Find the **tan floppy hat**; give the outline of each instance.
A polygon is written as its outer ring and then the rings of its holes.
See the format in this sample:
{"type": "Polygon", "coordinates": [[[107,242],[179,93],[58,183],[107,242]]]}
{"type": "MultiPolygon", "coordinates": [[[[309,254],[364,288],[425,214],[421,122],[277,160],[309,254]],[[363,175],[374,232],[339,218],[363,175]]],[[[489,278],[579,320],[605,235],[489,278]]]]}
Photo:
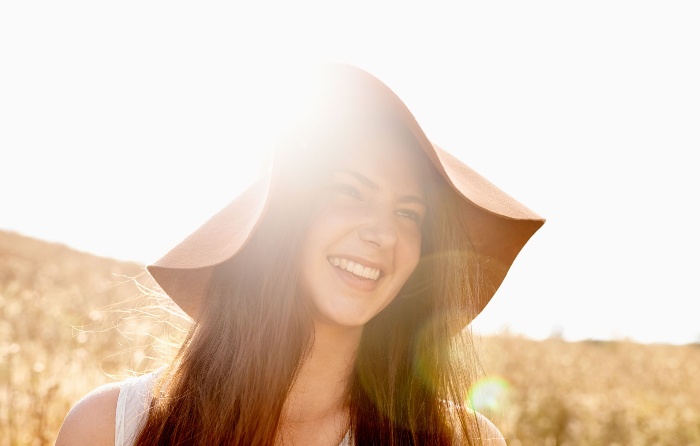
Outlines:
{"type": "MultiPolygon", "coordinates": [[[[458,194],[470,209],[467,225],[473,249],[480,258],[483,284],[480,302],[474,302],[475,316],[485,307],[502,282],[517,255],[528,240],[543,224],[545,220],[505,193],[455,157],[430,142],[410,111],[392,90],[374,76],[354,66],[339,63],[325,65],[315,80],[324,102],[323,113],[343,113],[350,109],[362,113],[366,110],[372,115],[378,107],[387,111],[408,129],[441,176],[458,194]]],[[[148,271],[170,298],[191,317],[197,318],[199,303],[205,292],[214,267],[232,258],[242,249],[265,216],[275,172],[274,166],[262,173],[257,181],[160,259],[147,267],[148,271]]]]}

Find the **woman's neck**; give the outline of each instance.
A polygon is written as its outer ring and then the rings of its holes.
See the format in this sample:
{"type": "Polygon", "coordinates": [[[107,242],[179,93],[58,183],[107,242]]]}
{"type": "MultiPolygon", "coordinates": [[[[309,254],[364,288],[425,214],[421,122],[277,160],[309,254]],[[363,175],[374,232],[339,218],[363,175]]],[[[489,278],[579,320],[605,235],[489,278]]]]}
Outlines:
{"type": "MultiPolygon", "coordinates": [[[[324,435],[331,441],[335,441],[337,436],[341,439],[348,427],[348,414],[347,398],[349,381],[353,370],[354,363],[362,332],[362,327],[351,328],[331,326],[316,323],[314,339],[310,352],[304,360],[284,405],[281,423],[281,432],[283,437],[304,438],[307,444],[314,444],[309,435],[324,435]]],[[[285,443],[296,443],[293,441],[285,441],[285,443]]]]}

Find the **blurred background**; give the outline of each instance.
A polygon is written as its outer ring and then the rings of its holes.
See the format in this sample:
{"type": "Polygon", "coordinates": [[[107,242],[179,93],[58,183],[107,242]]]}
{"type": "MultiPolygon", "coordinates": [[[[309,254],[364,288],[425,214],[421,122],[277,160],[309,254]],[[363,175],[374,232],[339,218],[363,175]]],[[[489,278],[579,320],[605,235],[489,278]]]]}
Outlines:
{"type": "Polygon", "coordinates": [[[581,3],[548,1],[467,3],[436,1],[419,5],[384,2],[260,2],[251,7],[212,2],[4,2],[0,8],[0,334],[0,444],[50,444],[68,407],[93,385],[158,365],[153,340],[169,337],[168,329],[151,318],[123,317],[140,297],[139,283],[148,283],[141,266],[154,260],[229,201],[253,179],[265,156],[281,97],[293,104],[294,95],[284,88],[308,64],[333,60],[355,64],[378,76],[406,102],[430,138],[548,220],[518,257],[499,292],[471,327],[482,343],[486,380],[469,397],[496,420],[512,444],[585,445],[700,444],[700,327],[697,307],[700,236],[695,229],[700,178],[694,156],[700,146],[700,6],[696,2],[592,1],[581,3]]]}

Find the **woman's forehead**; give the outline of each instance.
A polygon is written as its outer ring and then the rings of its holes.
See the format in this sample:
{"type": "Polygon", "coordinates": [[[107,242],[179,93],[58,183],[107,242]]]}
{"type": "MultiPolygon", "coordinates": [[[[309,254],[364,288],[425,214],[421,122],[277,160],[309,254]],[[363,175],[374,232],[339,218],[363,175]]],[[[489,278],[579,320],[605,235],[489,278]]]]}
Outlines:
{"type": "Polygon", "coordinates": [[[333,171],[344,171],[354,175],[360,175],[380,186],[386,183],[395,188],[412,190],[417,193],[422,189],[430,162],[408,137],[387,131],[388,132],[375,132],[340,142],[335,148],[337,152],[331,167],[333,171]]]}

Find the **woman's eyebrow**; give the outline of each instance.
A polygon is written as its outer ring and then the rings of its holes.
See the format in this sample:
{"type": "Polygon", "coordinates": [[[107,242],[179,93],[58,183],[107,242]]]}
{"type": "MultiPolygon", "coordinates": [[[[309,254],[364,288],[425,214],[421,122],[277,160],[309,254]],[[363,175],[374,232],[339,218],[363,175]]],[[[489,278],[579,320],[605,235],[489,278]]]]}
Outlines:
{"type": "Polygon", "coordinates": [[[375,191],[379,189],[378,185],[374,182],[365,176],[355,171],[348,169],[339,169],[335,172],[343,173],[349,175],[353,177],[365,186],[375,191]]]}
{"type": "Polygon", "coordinates": [[[412,195],[407,195],[405,196],[400,196],[398,200],[400,202],[406,204],[418,204],[424,207],[427,207],[425,200],[418,196],[412,195]]]}
{"type": "MultiPolygon", "coordinates": [[[[379,187],[376,183],[360,173],[350,169],[339,169],[335,172],[346,174],[353,177],[359,182],[373,191],[377,191],[379,187]]],[[[398,201],[402,203],[412,203],[419,204],[425,207],[427,206],[424,199],[419,196],[413,195],[403,195],[398,197],[398,201]]]]}

